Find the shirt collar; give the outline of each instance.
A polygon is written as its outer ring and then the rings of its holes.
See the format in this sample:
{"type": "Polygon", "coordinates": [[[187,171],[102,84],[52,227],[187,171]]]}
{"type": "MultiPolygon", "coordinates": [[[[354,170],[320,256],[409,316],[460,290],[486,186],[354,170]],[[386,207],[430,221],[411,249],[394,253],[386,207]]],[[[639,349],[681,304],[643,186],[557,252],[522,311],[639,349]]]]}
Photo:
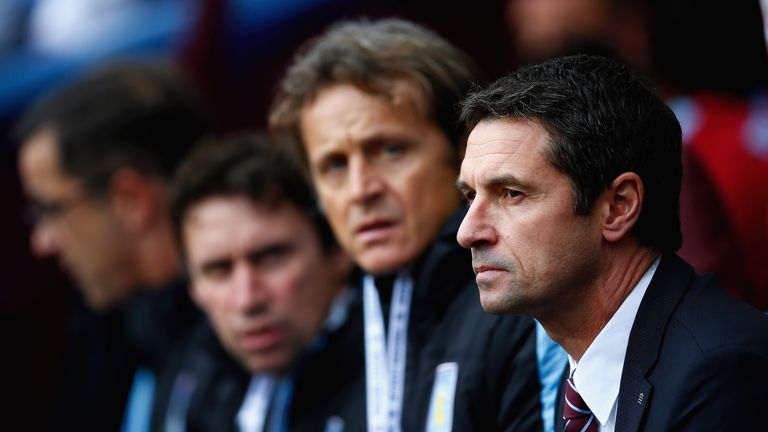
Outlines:
{"type": "Polygon", "coordinates": [[[643,297],[658,266],[660,258],[656,258],[621,305],[585,352],[578,364],[569,354],[569,362],[575,387],[584,401],[601,424],[606,424],[618,397],[624,361],[630,333],[638,310],[643,297]]]}

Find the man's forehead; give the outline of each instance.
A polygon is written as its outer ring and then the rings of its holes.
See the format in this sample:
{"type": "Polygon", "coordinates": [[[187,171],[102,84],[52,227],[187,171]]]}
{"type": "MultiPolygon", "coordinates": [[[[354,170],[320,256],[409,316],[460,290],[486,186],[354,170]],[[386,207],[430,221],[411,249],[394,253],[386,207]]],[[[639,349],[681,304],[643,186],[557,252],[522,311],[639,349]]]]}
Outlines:
{"type": "Polygon", "coordinates": [[[414,110],[420,110],[413,99],[421,99],[405,92],[406,87],[396,87],[391,98],[364,90],[349,84],[327,88],[313,104],[305,106],[302,112],[301,122],[304,150],[311,163],[316,163],[330,153],[334,153],[342,149],[346,151],[354,150],[371,143],[392,140],[419,140],[426,129],[441,129],[430,116],[414,110]]]}
{"type": "Polygon", "coordinates": [[[32,135],[22,143],[20,150],[20,158],[21,168],[45,168],[53,170],[58,170],[59,164],[59,146],[55,134],[49,128],[38,132],[32,135]]]}
{"type": "Polygon", "coordinates": [[[544,157],[544,151],[548,141],[548,136],[542,127],[535,122],[523,120],[500,119],[482,121],[473,129],[468,139],[467,147],[462,164],[457,185],[464,186],[474,181],[473,177],[484,178],[513,178],[517,169],[539,167],[548,163],[544,157]]]}
{"type": "Polygon", "coordinates": [[[68,192],[73,189],[77,189],[79,182],[76,178],[66,174],[60,169],[60,156],[59,145],[53,131],[48,128],[34,134],[21,145],[19,156],[19,168],[23,184],[28,194],[36,198],[44,198],[49,195],[56,195],[68,192]]]}
{"type": "MultiPolygon", "coordinates": [[[[305,101],[301,109],[302,118],[311,109],[321,103],[324,109],[319,113],[329,115],[335,114],[327,108],[329,104],[335,98],[349,97],[351,95],[358,95],[368,99],[380,102],[382,107],[393,110],[398,113],[403,113],[412,119],[414,114],[425,120],[430,120],[428,99],[424,90],[412,80],[405,78],[396,78],[388,80],[367,87],[353,82],[336,82],[330,83],[318,89],[312,96],[305,101]]],[[[342,104],[337,106],[340,112],[350,111],[350,106],[342,104]]]]}
{"type": "Polygon", "coordinates": [[[548,134],[544,128],[538,121],[519,118],[493,118],[483,120],[477,123],[468,136],[468,143],[473,144],[482,144],[488,142],[500,141],[509,142],[522,142],[537,141],[548,138],[548,134]]]}
{"type": "Polygon", "coordinates": [[[307,228],[311,227],[312,223],[310,216],[299,210],[297,206],[287,200],[275,202],[267,201],[255,201],[244,195],[214,195],[202,199],[191,205],[185,213],[182,224],[188,237],[212,240],[217,240],[224,246],[231,246],[235,242],[246,242],[252,247],[256,247],[282,241],[307,228]]]}

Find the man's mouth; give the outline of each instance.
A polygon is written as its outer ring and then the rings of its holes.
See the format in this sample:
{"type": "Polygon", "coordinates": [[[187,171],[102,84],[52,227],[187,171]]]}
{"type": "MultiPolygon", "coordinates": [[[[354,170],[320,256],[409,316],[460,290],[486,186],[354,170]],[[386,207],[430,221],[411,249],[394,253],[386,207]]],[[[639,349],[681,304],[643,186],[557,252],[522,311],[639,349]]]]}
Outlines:
{"type": "Polygon", "coordinates": [[[284,332],[275,326],[267,326],[252,329],[240,333],[239,340],[241,347],[247,351],[266,351],[271,349],[278,345],[283,339],[284,332]]]}
{"type": "Polygon", "coordinates": [[[477,274],[489,271],[499,271],[502,270],[496,267],[485,265],[473,265],[473,269],[476,274],[477,274]]]}
{"type": "Polygon", "coordinates": [[[384,240],[389,237],[398,224],[394,221],[390,220],[379,219],[362,224],[355,230],[355,234],[359,241],[366,243],[384,240]]]}

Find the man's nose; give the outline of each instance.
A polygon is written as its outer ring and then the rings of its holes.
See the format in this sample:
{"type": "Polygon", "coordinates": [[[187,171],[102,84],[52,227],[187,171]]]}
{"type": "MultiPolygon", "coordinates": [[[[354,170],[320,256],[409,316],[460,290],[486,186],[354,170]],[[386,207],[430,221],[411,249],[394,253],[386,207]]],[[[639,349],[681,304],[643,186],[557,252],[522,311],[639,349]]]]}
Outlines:
{"type": "Polygon", "coordinates": [[[363,157],[352,159],[350,166],[350,176],[349,178],[351,199],[356,202],[365,203],[375,199],[383,194],[385,187],[385,183],[380,173],[373,164],[368,163],[363,157]]]}
{"type": "Polygon", "coordinates": [[[247,263],[241,263],[235,267],[233,278],[233,290],[232,301],[237,309],[249,313],[255,313],[264,309],[267,307],[269,296],[267,291],[262,284],[259,272],[247,263]]]}
{"type": "Polygon", "coordinates": [[[475,248],[479,246],[496,243],[497,239],[497,233],[492,224],[492,222],[489,218],[489,214],[483,203],[475,200],[469,208],[461,224],[457,233],[457,240],[460,245],[465,248],[475,248]]]}
{"type": "Polygon", "coordinates": [[[44,257],[54,255],[60,252],[61,248],[61,240],[56,228],[46,221],[39,221],[34,226],[30,235],[30,248],[34,255],[38,257],[44,257]]]}

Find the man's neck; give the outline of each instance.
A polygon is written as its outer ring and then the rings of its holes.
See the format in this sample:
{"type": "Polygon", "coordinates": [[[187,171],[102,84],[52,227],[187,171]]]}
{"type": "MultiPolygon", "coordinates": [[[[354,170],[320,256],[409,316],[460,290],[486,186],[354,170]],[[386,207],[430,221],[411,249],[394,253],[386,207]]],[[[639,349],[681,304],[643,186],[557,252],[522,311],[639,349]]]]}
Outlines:
{"type": "Polygon", "coordinates": [[[618,254],[613,254],[602,266],[597,278],[590,285],[581,288],[581,293],[572,297],[571,301],[564,305],[548,317],[537,317],[551,338],[560,344],[571,357],[578,361],[600,332],[623,303],[653,262],[660,255],[656,251],[643,247],[637,246],[618,254]]]}

